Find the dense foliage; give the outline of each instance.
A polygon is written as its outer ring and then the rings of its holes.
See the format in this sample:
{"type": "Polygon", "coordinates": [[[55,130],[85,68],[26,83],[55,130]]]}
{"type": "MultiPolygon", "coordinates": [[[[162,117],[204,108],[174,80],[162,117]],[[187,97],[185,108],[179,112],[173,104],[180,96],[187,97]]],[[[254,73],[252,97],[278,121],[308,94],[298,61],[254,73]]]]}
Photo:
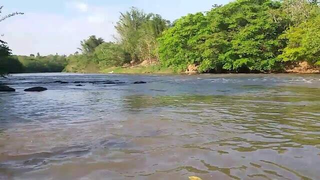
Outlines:
{"type": "Polygon", "coordinates": [[[126,63],[130,62],[130,55],[124,51],[121,45],[113,42],[104,42],[104,40],[100,38],[98,39],[94,36],[92,36],[87,40],[82,41],[80,50],[81,49],[82,53],[80,55],[77,51],[75,54],[71,55],[67,58],[67,65],[64,71],[73,72],[98,72],[104,68],[115,66],[120,66],[126,63]]]}
{"type": "Polygon", "coordinates": [[[159,50],[162,63],[167,66],[172,66],[180,70],[186,70],[189,64],[194,64],[198,66],[200,72],[207,72],[211,71],[218,72],[224,71],[243,72],[257,72],[277,70],[283,66],[282,62],[291,61],[299,61],[308,60],[311,64],[315,64],[319,58],[320,47],[317,38],[319,38],[319,18],[313,18],[318,6],[301,0],[280,2],[267,0],[238,0],[223,6],[217,6],[205,14],[201,13],[193,14],[183,17],[175,22],[174,26],[165,32],[163,36],[159,39],[160,46],[159,50]]]}
{"type": "Polygon", "coordinates": [[[36,57],[32,55],[30,56],[17,56],[13,55],[15,56],[8,56],[1,59],[0,64],[1,69],[3,73],[26,73],[47,72],[62,72],[64,69],[66,65],[67,61],[65,56],[55,55],[42,56],[38,56],[36,57]]]}
{"type": "Polygon", "coordinates": [[[115,28],[120,36],[119,40],[125,51],[130,54],[131,58],[134,62],[139,62],[142,60],[148,60],[150,61],[158,59],[156,52],[157,46],[157,38],[161,36],[162,32],[168,28],[169,22],[161,17],[160,15],[150,14],[146,14],[142,11],[135,8],[132,8],[131,10],[125,13],[121,13],[120,19],[115,28]]]}
{"type": "Polygon", "coordinates": [[[63,71],[65,67],[67,62],[66,60],[66,56],[62,55],[56,55],[40,56],[39,52],[37,56],[32,55],[30,56],[13,56],[13,58],[17,59],[22,65],[22,70],[21,72],[31,73],[34,72],[61,72],[63,71]]]}
{"type": "Polygon", "coordinates": [[[283,36],[284,38],[288,39],[288,45],[284,48],[283,53],[280,57],[285,61],[300,61],[304,60],[309,62],[311,64],[320,65],[320,14],[317,17],[311,18],[307,21],[302,23],[295,27],[291,27],[283,36]]]}
{"type": "Polygon", "coordinates": [[[96,36],[92,35],[94,36],[90,36],[89,39],[81,41],[81,48],[78,49],[84,54],[85,54],[89,55],[94,53],[95,52],[95,48],[97,48],[100,44],[104,43],[104,40],[101,38],[96,38],[96,36]]]}

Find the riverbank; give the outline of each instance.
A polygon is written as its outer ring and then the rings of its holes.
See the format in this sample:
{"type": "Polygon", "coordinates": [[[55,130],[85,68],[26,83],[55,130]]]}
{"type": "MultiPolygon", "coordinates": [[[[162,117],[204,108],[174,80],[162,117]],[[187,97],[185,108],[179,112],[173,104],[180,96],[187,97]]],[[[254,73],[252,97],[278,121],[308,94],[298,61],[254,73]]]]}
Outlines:
{"type": "MultiPolygon", "coordinates": [[[[115,74],[185,74],[189,75],[196,74],[202,74],[204,73],[199,73],[196,66],[194,65],[190,65],[186,71],[179,71],[175,70],[172,68],[164,67],[158,64],[154,64],[150,65],[146,65],[148,66],[142,65],[131,66],[121,67],[114,67],[105,69],[99,72],[101,73],[108,74],[108,73],[115,74]]],[[[277,71],[263,72],[259,72],[257,73],[266,74],[316,74],[320,74],[320,67],[317,67],[311,66],[306,62],[301,62],[299,63],[287,65],[286,66],[283,70],[277,71]]],[[[237,74],[237,72],[225,72],[223,73],[211,73],[214,74],[224,74],[226,73],[237,74]]],[[[242,72],[244,73],[251,74],[255,74],[258,72],[242,72]]]]}
{"type": "MultiPolygon", "coordinates": [[[[189,65],[186,71],[183,71],[168,67],[165,67],[158,63],[150,64],[145,64],[144,62],[139,64],[133,65],[129,65],[116,67],[112,67],[101,69],[93,64],[89,64],[89,65],[80,69],[69,68],[65,68],[62,72],[69,73],[95,74],[97,73],[104,74],[164,74],[168,75],[175,74],[185,75],[202,74],[320,74],[320,67],[312,66],[306,62],[292,63],[283,66],[285,66],[282,70],[266,72],[256,72],[258,71],[253,72],[247,71],[249,72],[240,72],[228,71],[216,73],[216,72],[199,73],[197,65],[189,65]]],[[[27,73],[47,73],[45,72],[24,72],[27,73]]]]}

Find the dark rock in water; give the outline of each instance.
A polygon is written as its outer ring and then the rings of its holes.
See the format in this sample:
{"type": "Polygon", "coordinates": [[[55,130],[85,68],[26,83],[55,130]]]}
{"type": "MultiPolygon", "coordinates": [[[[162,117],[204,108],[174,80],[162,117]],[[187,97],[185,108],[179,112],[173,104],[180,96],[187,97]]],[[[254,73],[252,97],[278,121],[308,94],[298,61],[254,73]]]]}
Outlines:
{"type": "Polygon", "coordinates": [[[75,86],[79,87],[82,87],[84,85],[79,84],[75,86]]]}
{"type": "Polygon", "coordinates": [[[40,92],[48,90],[46,89],[48,88],[40,87],[33,87],[31,88],[26,89],[23,91],[30,92],[40,92]]]}
{"type": "Polygon", "coordinates": [[[0,85],[0,92],[15,92],[15,89],[5,85],[0,85]]]}
{"type": "Polygon", "coordinates": [[[146,84],[148,82],[142,81],[137,81],[132,84],[146,84]]]}
{"type": "Polygon", "coordinates": [[[108,80],[105,80],[101,81],[75,81],[72,83],[79,84],[89,83],[94,84],[122,84],[125,82],[121,82],[117,80],[115,81],[108,80]]]}
{"type": "Polygon", "coordinates": [[[66,84],[69,82],[61,81],[56,81],[53,83],[57,83],[66,84]]]}
{"type": "Polygon", "coordinates": [[[103,84],[118,84],[118,82],[113,82],[115,81],[106,80],[108,81],[103,82],[103,84]]]}

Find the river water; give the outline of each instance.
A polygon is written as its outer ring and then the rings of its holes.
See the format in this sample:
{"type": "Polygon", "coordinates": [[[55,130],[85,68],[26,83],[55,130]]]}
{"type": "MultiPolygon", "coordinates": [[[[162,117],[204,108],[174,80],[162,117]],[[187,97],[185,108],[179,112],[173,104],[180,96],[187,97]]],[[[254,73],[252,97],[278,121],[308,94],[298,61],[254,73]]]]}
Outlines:
{"type": "Polygon", "coordinates": [[[187,180],[189,176],[197,176],[205,180],[252,179],[320,179],[320,75],[210,75],[188,76],[154,76],[55,74],[18,74],[1,81],[17,89],[15,93],[0,93],[0,179],[42,180],[46,179],[69,180],[142,179],[187,180]],[[34,86],[48,87],[48,91],[37,93],[24,92],[23,89],[34,86]],[[136,81],[145,81],[147,84],[132,84],[136,81]],[[110,81],[117,82],[110,85],[110,81]]]}

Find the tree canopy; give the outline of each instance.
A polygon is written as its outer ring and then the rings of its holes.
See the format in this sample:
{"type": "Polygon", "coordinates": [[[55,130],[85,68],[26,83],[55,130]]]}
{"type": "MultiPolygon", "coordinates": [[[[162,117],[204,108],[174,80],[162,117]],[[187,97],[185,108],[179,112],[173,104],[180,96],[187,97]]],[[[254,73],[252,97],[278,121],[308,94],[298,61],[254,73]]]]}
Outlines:
{"type": "Polygon", "coordinates": [[[162,32],[167,29],[170,23],[168,20],[163,19],[160,15],[151,13],[147,14],[142,11],[134,7],[125,13],[121,13],[120,19],[115,27],[119,35],[119,43],[123,46],[124,50],[130,54],[132,60],[136,62],[143,60],[148,60],[150,61],[158,58],[155,51],[157,48],[157,38],[161,36],[162,32]]]}
{"type": "Polygon", "coordinates": [[[90,54],[94,53],[96,47],[97,48],[100,44],[104,43],[104,40],[101,38],[97,38],[95,37],[97,36],[93,35],[91,36],[86,40],[81,41],[81,48],[79,48],[83,54],[90,54]]]}

